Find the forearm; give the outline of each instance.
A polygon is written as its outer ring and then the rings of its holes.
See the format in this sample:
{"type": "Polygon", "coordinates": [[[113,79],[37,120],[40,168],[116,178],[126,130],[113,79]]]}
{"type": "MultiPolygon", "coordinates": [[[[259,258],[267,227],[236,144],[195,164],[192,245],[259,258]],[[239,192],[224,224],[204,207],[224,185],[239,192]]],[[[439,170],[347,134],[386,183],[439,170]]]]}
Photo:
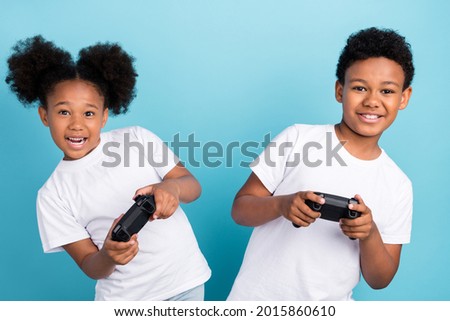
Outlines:
{"type": "Polygon", "coordinates": [[[107,277],[112,274],[116,266],[116,265],[110,258],[105,255],[100,251],[91,254],[86,257],[81,263],[80,267],[86,275],[95,280],[102,279],[107,277]]]}
{"type": "Polygon", "coordinates": [[[115,264],[113,260],[109,257],[101,250],[99,251],[97,247],[93,243],[90,239],[85,239],[69,244],[65,245],[64,248],[68,254],[72,257],[77,264],[84,273],[91,278],[95,279],[99,279],[104,278],[108,276],[113,272],[115,268],[115,264]]]}
{"type": "Polygon", "coordinates": [[[367,283],[374,289],[380,289],[388,286],[397,272],[401,247],[400,245],[387,245],[383,243],[381,236],[374,222],[373,233],[366,239],[360,241],[360,256],[362,273],[367,283]]]}
{"type": "Polygon", "coordinates": [[[178,196],[180,203],[189,203],[195,200],[200,196],[201,192],[201,187],[197,180],[191,175],[180,176],[182,177],[164,179],[163,183],[171,185],[176,192],[178,196]]]}
{"type": "Polygon", "coordinates": [[[241,225],[248,226],[259,226],[275,219],[281,216],[281,212],[280,207],[282,198],[286,196],[263,196],[265,197],[248,195],[242,195],[235,199],[232,209],[232,216],[235,222],[241,225]]]}

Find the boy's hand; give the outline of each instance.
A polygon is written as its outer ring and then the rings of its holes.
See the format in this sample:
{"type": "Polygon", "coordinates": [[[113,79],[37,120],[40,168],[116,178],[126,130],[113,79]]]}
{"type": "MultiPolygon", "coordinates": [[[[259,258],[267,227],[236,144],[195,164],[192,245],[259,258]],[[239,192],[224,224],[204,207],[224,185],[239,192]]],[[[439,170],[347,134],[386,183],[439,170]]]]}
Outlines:
{"type": "Polygon", "coordinates": [[[156,209],[155,213],[151,216],[150,220],[158,219],[165,219],[171,216],[175,212],[179,205],[179,198],[180,192],[178,184],[171,180],[166,180],[157,184],[149,185],[145,187],[138,189],[135,193],[133,200],[139,195],[153,195],[155,200],[156,209]]]}
{"type": "Polygon", "coordinates": [[[374,225],[372,214],[370,208],[368,208],[362,199],[360,195],[355,195],[355,200],[356,198],[359,204],[349,204],[349,208],[356,211],[360,212],[361,216],[355,219],[340,219],[340,226],[342,230],[345,235],[351,238],[362,240],[367,239],[370,235],[373,229],[374,225]]]}
{"type": "Polygon", "coordinates": [[[124,265],[131,261],[135,257],[139,250],[137,238],[137,234],[133,235],[128,242],[119,242],[113,241],[111,237],[112,231],[114,227],[118,222],[123,215],[115,219],[109,231],[102,248],[100,251],[100,253],[111,260],[114,264],[119,265],[124,265]]]}
{"type": "Polygon", "coordinates": [[[305,204],[305,200],[309,199],[310,200],[317,203],[324,204],[325,200],[311,191],[302,191],[297,193],[284,196],[281,196],[281,214],[287,219],[291,221],[295,225],[299,227],[306,227],[315,222],[318,217],[320,217],[320,213],[312,210],[309,206],[305,204]]]}

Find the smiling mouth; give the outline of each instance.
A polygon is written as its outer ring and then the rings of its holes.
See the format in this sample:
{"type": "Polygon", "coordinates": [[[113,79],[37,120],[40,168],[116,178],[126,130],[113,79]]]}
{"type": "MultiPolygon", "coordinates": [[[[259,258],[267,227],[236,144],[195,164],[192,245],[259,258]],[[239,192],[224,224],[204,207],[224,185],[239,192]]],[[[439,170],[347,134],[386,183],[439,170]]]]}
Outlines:
{"type": "Polygon", "coordinates": [[[358,115],[363,122],[368,123],[378,123],[383,116],[374,114],[360,113],[358,113],[358,115]]]}
{"type": "Polygon", "coordinates": [[[381,116],[373,114],[358,114],[362,117],[369,120],[375,120],[379,118],[381,118],[381,116]]]}
{"type": "Polygon", "coordinates": [[[87,140],[87,138],[83,137],[66,137],[66,141],[67,141],[71,144],[76,146],[80,146],[84,144],[87,140]]]}

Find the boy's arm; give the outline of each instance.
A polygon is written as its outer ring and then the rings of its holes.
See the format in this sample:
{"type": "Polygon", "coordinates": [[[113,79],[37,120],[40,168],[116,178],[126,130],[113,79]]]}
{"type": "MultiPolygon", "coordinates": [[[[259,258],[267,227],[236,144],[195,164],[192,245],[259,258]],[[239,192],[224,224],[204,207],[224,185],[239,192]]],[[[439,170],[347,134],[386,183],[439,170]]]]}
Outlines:
{"type": "Polygon", "coordinates": [[[191,173],[180,163],[179,163],[165,175],[162,182],[144,187],[137,190],[134,197],[145,194],[153,194],[155,199],[156,206],[156,210],[153,215],[153,219],[159,218],[162,219],[170,217],[178,207],[180,202],[183,203],[188,203],[197,199],[201,193],[201,187],[199,183],[191,173]]]}
{"type": "Polygon", "coordinates": [[[305,199],[310,199],[315,202],[323,203],[323,199],[312,192],[299,192],[294,194],[286,195],[273,196],[254,173],[251,174],[246,182],[237,194],[233,203],[232,212],[232,216],[235,222],[241,225],[248,226],[259,226],[277,218],[283,216],[297,225],[305,227],[313,223],[320,214],[311,210],[305,203],[305,199]]]}
{"type": "Polygon", "coordinates": [[[401,244],[384,244],[374,222],[374,228],[375,230],[370,237],[360,242],[360,251],[361,267],[362,273],[367,283],[374,289],[380,289],[388,286],[394,277],[399,267],[400,257],[402,246],[401,244]]]}
{"type": "Polygon", "coordinates": [[[376,224],[373,220],[371,211],[364,203],[360,195],[354,196],[358,200],[359,204],[355,204],[351,208],[362,213],[361,217],[354,219],[342,219],[341,226],[343,233],[350,237],[359,239],[360,251],[360,261],[362,273],[367,283],[374,289],[380,289],[389,285],[398,270],[402,245],[400,244],[384,244],[376,224]]]}

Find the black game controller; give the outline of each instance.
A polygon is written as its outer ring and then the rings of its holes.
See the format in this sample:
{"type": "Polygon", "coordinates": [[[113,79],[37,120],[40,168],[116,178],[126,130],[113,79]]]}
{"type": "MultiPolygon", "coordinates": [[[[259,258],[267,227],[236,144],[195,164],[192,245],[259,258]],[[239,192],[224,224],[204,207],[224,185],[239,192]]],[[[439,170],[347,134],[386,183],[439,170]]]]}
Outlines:
{"type": "MultiPolygon", "coordinates": [[[[354,219],[362,215],[359,211],[351,210],[348,207],[349,204],[358,204],[358,201],[354,198],[347,198],[335,195],[318,192],[314,192],[315,194],[320,196],[325,199],[325,203],[321,204],[314,202],[310,200],[306,200],[305,204],[313,210],[321,213],[320,218],[332,221],[337,222],[342,218],[347,218],[354,219]]],[[[294,223],[292,224],[297,228],[301,226],[299,226],[294,223]]]]}
{"type": "Polygon", "coordinates": [[[156,208],[154,199],[153,195],[138,195],[135,200],[135,204],[127,211],[113,229],[112,234],[112,240],[116,241],[125,242],[129,241],[132,235],[139,232],[142,228],[148,221],[151,216],[155,212],[156,208]]]}

